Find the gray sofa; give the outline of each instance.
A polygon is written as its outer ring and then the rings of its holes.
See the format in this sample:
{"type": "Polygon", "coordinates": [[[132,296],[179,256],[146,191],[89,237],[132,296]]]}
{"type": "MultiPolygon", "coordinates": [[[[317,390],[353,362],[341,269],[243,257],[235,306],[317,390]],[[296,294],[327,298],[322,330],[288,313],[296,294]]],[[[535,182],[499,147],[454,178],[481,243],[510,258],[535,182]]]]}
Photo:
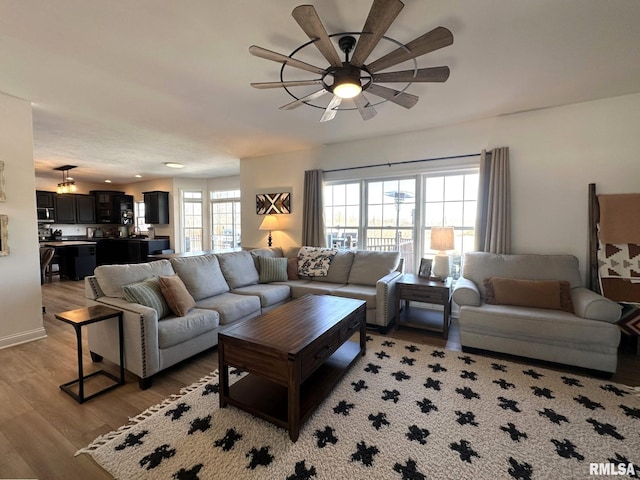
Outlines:
{"type": "Polygon", "coordinates": [[[583,287],[576,257],[569,255],[500,255],[488,253],[475,252],[466,254],[462,276],[457,282],[453,294],[453,301],[460,306],[459,320],[461,346],[523,356],[611,373],[616,371],[620,331],[615,322],[620,319],[621,309],[619,305],[583,287]],[[488,304],[485,280],[494,277],[523,280],[561,280],[569,283],[570,297],[574,312],[545,308],[504,304],[488,304]]]}
{"type": "MultiPolygon", "coordinates": [[[[332,260],[325,277],[280,278],[278,282],[260,283],[260,257],[286,258],[290,266],[296,262],[297,249],[290,249],[286,257],[280,247],[247,251],[180,257],[139,264],[98,266],[93,275],[85,278],[86,305],[107,305],[124,310],[125,368],[140,378],[140,388],[149,388],[153,375],[191,356],[217,345],[219,333],[239,322],[253,318],[292,299],[309,293],[335,295],[366,300],[366,322],[379,327],[387,327],[393,318],[395,283],[402,273],[402,262],[398,252],[356,251],[340,251],[332,260]],[[146,305],[129,301],[125,297],[124,287],[150,279],[178,274],[196,305],[181,317],[170,312],[159,319],[158,310],[146,305]]],[[[103,357],[114,362],[118,360],[117,322],[100,322],[88,326],[88,340],[92,358],[98,360],[103,357]]]]}

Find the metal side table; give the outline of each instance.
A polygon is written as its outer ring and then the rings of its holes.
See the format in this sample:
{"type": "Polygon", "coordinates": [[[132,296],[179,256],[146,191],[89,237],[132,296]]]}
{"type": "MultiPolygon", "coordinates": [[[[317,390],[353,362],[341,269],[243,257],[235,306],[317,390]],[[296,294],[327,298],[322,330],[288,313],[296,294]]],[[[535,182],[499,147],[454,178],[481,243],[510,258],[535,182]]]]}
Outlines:
{"type": "Polygon", "coordinates": [[[63,312],[55,315],[56,318],[73,326],[76,332],[77,342],[78,366],[78,379],[60,385],[60,389],[64,391],[80,403],[84,402],[113,389],[125,383],[123,340],[123,311],[105,306],[100,305],[63,312]],[[87,375],[83,375],[82,335],[81,328],[83,326],[109,319],[117,317],[119,332],[119,356],[120,378],[110,373],[103,370],[99,370],[87,375]],[[84,380],[97,375],[102,375],[112,379],[115,383],[85,397],[84,386],[84,380]],[[78,393],[74,392],[70,387],[78,382],[78,393]]]}

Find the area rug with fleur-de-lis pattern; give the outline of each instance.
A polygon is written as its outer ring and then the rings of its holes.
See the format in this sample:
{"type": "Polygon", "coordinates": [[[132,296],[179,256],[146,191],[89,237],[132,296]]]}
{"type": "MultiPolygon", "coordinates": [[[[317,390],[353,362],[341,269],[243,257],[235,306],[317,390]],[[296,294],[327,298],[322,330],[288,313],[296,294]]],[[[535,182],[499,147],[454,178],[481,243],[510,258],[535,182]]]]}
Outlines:
{"type": "MultiPolygon", "coordinates": [[[[219,408],[218,379],[215,373],[136,418],[117,431],[101,437],[79,453],[86,453],[117,479],[233,479],[280,479],[284,480],[355,479],[421,480],[426,479],[511,479],[588,478],[591,472],[624,472],[640,479],[640,396],[632,388],[568,371],[558,371],[392,339],[378,335],[369,335],[366,355],[358,360],[303,427],[295,444],[284,430],[233,407],[219,408]]],[[[232,382],[243,373],[232,371],[232,382]]]]}

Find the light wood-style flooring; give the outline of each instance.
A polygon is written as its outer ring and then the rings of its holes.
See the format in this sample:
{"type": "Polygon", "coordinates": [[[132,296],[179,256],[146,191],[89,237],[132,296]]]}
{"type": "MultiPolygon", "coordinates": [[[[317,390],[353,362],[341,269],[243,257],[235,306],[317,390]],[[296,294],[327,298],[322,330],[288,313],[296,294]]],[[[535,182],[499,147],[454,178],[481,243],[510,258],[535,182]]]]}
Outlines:
{"type": "MultiPolygon", "coordinates": [[[[59,385],[77,377],[76,339],[73,327],[55,319],[53,314],[84,306],[84,282],[56,280],[42,286],[43,302],[47,312],[43,316],[47,335],[44,339],[0,350],[0,468],[0,478],[31,479],[107,479],[112,478],[86,455],[73,456],[77,450],[87,445],[98,436],[116,429],[141,412],[201,378],[217,368],[217,352],[214,348],[164,372],[156,377],[151,388],[144,391],[139,390],[137,379],[128,373],[125,385],[81,405],[59,389],[59,385]]],[[[450,332],[449,339],[446,343],[439,333],[404,327],[397,331],[390,329],[387,335],[409,341],[460,350],[459,333],[454,320],[450,332]]],[[[635,356],[635,345],[626,344],[621,346],[618,371],[611,380],[630,385],[640,385],[640,357],[635,356]]],[[[93,369],[85,346],[85,365],[93,369]]],[[[117,366],[107,365],[108,369],[117,372],[117,366]]]]}

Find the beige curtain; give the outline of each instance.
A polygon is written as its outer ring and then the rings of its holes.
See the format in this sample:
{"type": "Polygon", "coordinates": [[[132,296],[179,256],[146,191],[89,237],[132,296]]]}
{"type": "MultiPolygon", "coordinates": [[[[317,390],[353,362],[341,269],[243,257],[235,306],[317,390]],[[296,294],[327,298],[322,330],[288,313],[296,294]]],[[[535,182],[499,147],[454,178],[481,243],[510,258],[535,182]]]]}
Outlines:
{"type": "Polygon", "coordinates": [[[501,147],[488,152],[483,150],[481,154],[479,188],[476,223],[475,250],[479,251],[504,254],[511,253],[510,181],[509,168],[509,147],[501,147]]]}
{"type": "Polygon", "coordinates": [[[323,213],[323,170],[309,170],[305,172],[303,202],[303,216],[302,245],[307,246],[326,247],[326,238],[323,213]]]}

